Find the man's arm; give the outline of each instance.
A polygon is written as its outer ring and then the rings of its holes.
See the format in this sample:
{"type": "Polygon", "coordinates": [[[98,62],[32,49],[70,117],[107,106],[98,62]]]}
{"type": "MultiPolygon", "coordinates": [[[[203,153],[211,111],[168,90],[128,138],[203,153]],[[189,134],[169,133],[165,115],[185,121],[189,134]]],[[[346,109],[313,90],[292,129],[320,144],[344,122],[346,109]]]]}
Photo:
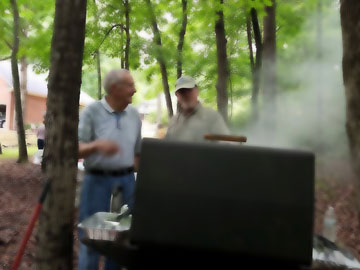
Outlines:
{"type": "Polygon", "coordinates": [[[78,157],[79,159],[88,157],[89,156],[95,153],[101,153],[107,156],[111,156],[115,154],[120,150],[118,146],[115,142],[107,140],[96,140],[88,143],[80,142],[79,143],[79,150],[78,157]]]}

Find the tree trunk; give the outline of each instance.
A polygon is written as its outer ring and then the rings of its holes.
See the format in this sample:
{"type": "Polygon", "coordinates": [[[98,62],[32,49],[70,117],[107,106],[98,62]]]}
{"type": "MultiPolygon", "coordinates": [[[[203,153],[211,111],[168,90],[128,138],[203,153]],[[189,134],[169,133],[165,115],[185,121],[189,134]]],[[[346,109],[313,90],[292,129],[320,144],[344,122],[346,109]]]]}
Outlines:
{"type": "Polygon", "coordinates": [[[130,43],[130,20],[129,15],[130,11],[129,0],[124,0],[125,12],[125,16],[126,22],[125,27],[126,37],[125,56],[125,69],[128,69],[129,71],[129,61],[130,43]]]}
{"type": "Polygon", "coordinates": [[[260,77],[262,65],[263,46],[262,41],[261,33],[256,9],[252,8],[250,12],[251,16],[251,20],[253,28],[255,44],[256,48],[256,54],[255,63],[252,75],[253,82],[252,97],[252,116],[255,121],[258,117],[259,110],[258,107],[258,99],[260,88],[260,77]]]}
{"type": "Polygon", "coordinates": [[[246,22],[247,35],[249,51],[250,66],[252,74],[254,73],[255,66],[253,50],[252,45],[253,47],[252,40],[251,24],[250,19],[248,15],[246,22]]]}
{"type": "Polygon", "coordinates": [[[351,150],[352,164],[358,180],[357,185],[358,189],[357,200],[357,209],[360,213],[360,145],[360,63],[360,34],[359,27],[360,1],[356,0],[341,0],[340,12],[341,20],[343,47],[343,57],[342,61],[343,75],[343,79],[345,88],[346,100],[346,126],[350,151],[351,150]]]}
{"type": "Polygon", "coordinates": [[[23,56],[20,61],[21,63],[21,71],[20,82],[21,96],[22,112],[23,118],[25,118],[26,108],[27,89],[27,72],[28,64],[25,56],[23,56]]]}
{"type": "Polygon", "coordinates": [[[120,46],[121,44],[120,56],[120,60],[121,68],[124,69],[125,67],[125,58],[124,41],[124,29],[122,26],[120,31],[121,35],[121,39],[120,46]]]}
{"type": "Polygon", "coordinates": [[[11,60],[11,64],[13,83],[13,89],[15,100],[15,109],[17,129],[18,141],[19,153],[17,162],[21,163],[28,161],[28,157],[26,145],[25,131],[24,126],[22,110],[21,99],[21,94],[19,76],[17,56],[18,51],[19,47],[19,14],[16,0],[11,0],[11,4],[13,12],[13,20],[14,24],[13,29],[13,42],[11,60]]]}
{"type": "MultiPolygon", "coordinates": [[[[98,100],[101,100],[102,96],[102,87],[101,68],[101,57],[100,48],[99,48],[95,50],[96,64],[97,69],[98,87],[98,100]]],[[[93,0],[94,5],[95,9],[95,18],[97,22],[97,27],[99,27],[99,22],[100,22],[96,0],[93,0]]],[[[99,32],[98,34],[100,34],[99,32]]]]}
{"type": "MultiPolygon", "coordinates": [[[[267,15],[264,19],[264,33],[263,56],[263,82],[264,104],[266,119],[266,123],[265,123],[267,130],[271,133],[275,131],[276,117],[276,24],[275,15],[276,5],[275,0],[272,0],[272,6],[266,6],[265,10],[266,10],[267,15]]],[[[270,138],[275,134],[269,134],[270,138]]]]}
{"type": "Polygon", "coordinates": [[[47,111],[46,118],[46,133],[44,157],[45,161],[44,172],[45,179],[51,180],[51,185],[43,207],[37,237],[36,270],[45,270],[56,269],[61,270],[73,269],[73,238],[74,216],[74,202],[77,170],[78,142],[77,130],[78,126],[82,62],[84,45],[86,10],[86,0],[56,0],[54,27],[51,49],[51,62],[48,86],[47,111]]]}
{"type": "Polygon", "coordinates": [[[182,0],[182,24],[181,29],[179,33],[179,39],[177,47],[178,54],[177,65],[177,78],[180,78],[182,74],[182,61],[183,63],[182,52],[184,43],[184,39],[186,31],[187,23],[187,0],[182,0]]]}
{"type": "Polygon", "coordinates": [[[255,117],[256,112],[257,114],[257,98],[255,98],[255,73],[255,64],[253,50],[252,35],[250,18],[251,17],[247,16],[246,24],[247,34],[248,43],[249,51],[250,66],[252,77],[252,94],[251,98],[252,104],[252,114],[253,120],[255,117]]]}
{"type": "Polygon", "coordinates": [[[226,122],[228,121],[228,102],[227,83],[229,75],[228,68],[228,64],[226,46],[227,42],[225,32],[224,17],[222,7],[223,9],[223,0],[220,0],[221,8],[216,12],[217,18],[215,25],[216,44],[217,50],[217,56],[218,72],[217,70],[218,75],[216,87],[217,91],[217,104],[218,110],[221,114],[226,122]]]}
{"type": "Polygon", "coordinates": [[[162,78],[162,82],[164,90],[167,107],[169,119],[170,118],[173,116],[173,111],[171,98],[169,89],[167,73],[165,62],[163,60],[159,61],[159,62],[162,78]]]}
{"type": "MultiPolygon", "coordinates": [[[[165,62],[164,57],[161,52],[157,52],[156,57],[160,67],[162,78],[162,82],[165,95],[166,102],[168,113],[169,118],[173,116],[173,111],[170,93],[169,88],[167,71],[165,62]]],[[[160,32],[158,28],[154,11],[150,0],[146,0],[150,14],[153,33],[154,35],[154,42],[158,47],[160,50],[162,45],[160,32]]]]}
{"type": "MultiPolygon", "coordinates": [[[[181,29],[179,33],[179,39],[177,47],[178,52],[177,65],[177,78],[180,78],[182,75],[182,67],[183,61],[182,52],[183,50],[184,40],[186,32],[187,22],[187,0],[182,0],[182,24],[181,29]]],[[[178,114],[181,110],[181,108],[179,102],[177,102],[177,107],[176,109],[178,114]]]]}
{"type": "Polygon", "coordinates": [[[98,85],[98,99],[101,100],[102,96],[102,85],[101,70],[101,66],[100,51],[98,50],[97,49],[95,53],[96,55],[97,65],[97,69],[98,85]]]}

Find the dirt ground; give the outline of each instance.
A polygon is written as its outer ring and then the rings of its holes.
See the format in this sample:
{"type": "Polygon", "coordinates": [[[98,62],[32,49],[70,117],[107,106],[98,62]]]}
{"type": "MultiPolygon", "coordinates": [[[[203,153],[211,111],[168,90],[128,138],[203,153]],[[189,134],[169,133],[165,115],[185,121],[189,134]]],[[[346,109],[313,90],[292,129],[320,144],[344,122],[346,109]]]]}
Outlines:
{"type": "MultiPolygon", "coordinates": [[[[41,177],[41,172],[40,165],[36,165],[31,163],[25,164],[18,164],[13,160],[0,160],[0,270],[5,270],[10,269],[30,221],[39,198],[42,191],[43,181],[41,177]]],[[[25,249],[19,268],[19,270],[30,270],[34,259],[36,245],[35,238],[37,226],[36,223],[34,229],[25,249]]],[[[76,267],[77,259],[78,241],[76,233],[74,231],[74,254],[74,264],[76,267]]]]}
{"type": "MultiPolygon", "coordinates": [[[[11,160],[0,160],[0,270],[6,270],[10,268],[25,232],[29,221],[41,192],[41,174],[39,165],[29,164],[18,164],[11,160]]],[[[354,187],[353,183],[354,177],[347,163],[343,161],[334,161],[322,165],[318,165],[316,187],[315,221],[314,232],[321,234],[323,216],[329,204],[334,206],[338,221],[337,234],[338,244],[348,249],[352,252],[360,259],[360,241],[357,215],[354,207],[355,203],[354,187]]],[[[35,242],[36,226],[26,247],[19,270],[30,270],[32,264],[35,252],[35,242]]]]}
{"type": "MultiPolygon", "coordinates": [[[[28,164],[24,165],[16,164],[15,161],[0,161],[0,270],[10,269],[10,266],[15,256],[21,240],[24,235],[27,226],[41,192],[41,174],[39,165],[28,164]]],[[[26,248],[20,269],[30,269],[31,264],[34,256],[35,244],[34,233],[33,233],[26,248]]]]}

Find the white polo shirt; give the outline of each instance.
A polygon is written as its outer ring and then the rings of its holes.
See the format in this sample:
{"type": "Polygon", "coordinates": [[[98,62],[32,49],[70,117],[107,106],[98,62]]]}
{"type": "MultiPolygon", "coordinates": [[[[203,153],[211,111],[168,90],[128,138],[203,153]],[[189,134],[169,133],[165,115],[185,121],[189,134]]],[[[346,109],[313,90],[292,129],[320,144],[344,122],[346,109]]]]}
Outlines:
{"type": "Polygon", "coordinates": [[[89,105],[83,109],[80,115],[78,134],[79,142],[87,143],[98,139],[111,140],[117,143],[121,151],[110,157],[99,153],[95,153],[84,159],[84,166],[86,170],[94,169],[111,170],[117,170],[128,167],[133,166],[134,162],[134,155],[140,153],[141,135],[141,126],[142,124],[140,116],[136,108],[129,104],[125,109],[125,110],[119,113],[113,110],[103,97],[102,101],[97,101],[89,105]]]}
{"type": "Polygon", "coordinates": [[[166,134],[165,139],[175,141],[203,142],[205,142],[204,135],[209,133],[216,134],[229,135],[229,130],[222,116],[216,111],[210,108],[204,107],[199,103],[194,110],[190,115],[186,115],[182,113],[175,115],[171,120],[166,134]]]}

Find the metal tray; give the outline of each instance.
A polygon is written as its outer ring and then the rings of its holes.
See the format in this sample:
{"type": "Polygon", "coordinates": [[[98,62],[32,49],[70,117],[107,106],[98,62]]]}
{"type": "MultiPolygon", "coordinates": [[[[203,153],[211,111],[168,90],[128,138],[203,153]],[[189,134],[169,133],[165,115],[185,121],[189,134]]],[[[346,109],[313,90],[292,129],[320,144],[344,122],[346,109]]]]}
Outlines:
{"type": "Polygon", "coordinates": [[[130,230],[131,220],[131,215],[121,218],[120,221],[116,221],[119,215],[118,213],[98,212],[85,219],[78,224],[78,229],[79,228],[84,232],[86,237],[93,240],[104,240],[115,241],[120,239],[124,232],[130,230]]]}

